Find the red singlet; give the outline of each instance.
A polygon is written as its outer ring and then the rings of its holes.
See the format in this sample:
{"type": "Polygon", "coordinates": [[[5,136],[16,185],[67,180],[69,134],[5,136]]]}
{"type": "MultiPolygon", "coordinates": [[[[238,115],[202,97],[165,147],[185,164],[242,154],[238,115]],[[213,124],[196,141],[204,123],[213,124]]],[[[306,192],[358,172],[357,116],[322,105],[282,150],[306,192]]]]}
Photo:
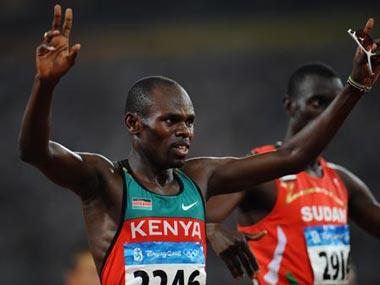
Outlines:
{"type": "MultiPolygon", "coordinates": [[[[314,177],[304,171],[294,175],[288,175],[275,180],[277,191],[277,199],[274,207],[271,212],[256,224],[249,226],[238,226],[239,231],[247,233],[256,233],[263,230],[267,230],[268,234],[259,241],[248,242],[256,256],[261,270],[255,283],[265,284],[348,284],[348,262],[350,249],[349,236],[349,228],[347,224],[348,208],[348,196],[347,191],[342,181],[333,168],[323,159],[319,159],[323,173],[323,177],[314,177]]],[[[275,150],[275,146],[265,146],[253,150],[254,153],[262,153],[275,150]]]]}

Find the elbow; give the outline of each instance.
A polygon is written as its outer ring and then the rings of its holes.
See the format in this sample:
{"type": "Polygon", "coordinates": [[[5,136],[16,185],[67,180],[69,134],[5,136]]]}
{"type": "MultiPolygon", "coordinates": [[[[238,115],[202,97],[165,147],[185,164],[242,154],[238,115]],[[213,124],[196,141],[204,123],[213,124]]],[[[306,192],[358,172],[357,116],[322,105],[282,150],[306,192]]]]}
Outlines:
{"type": "Polygon", "coordinates": [[[31,155],[24,152],[20,153],[19,152],[19,157],[22,161],[30,164],[34,164],[35,160],[35,158],[31,155]]]}
{"type": "Polygon", "coordinates": [[[19,137],[18,142],[18,155],[21,160],[25,162],[26,162],[30,161],[31,157],[31,153],[28,149],[25,143],[23,142],[22,137],[19,137]]]}
{"type": "Polygon", "coordinates": [[[32,150],[19,149],[19,157],[22,161],[32,165],[37,166],[42,164],[44,160],[43,158],[44,156],[39,154],[38,152],[30,151],[32,150]]]}
{"type": "Polygon", "coordinates": [[[32,151],[28,150],[23,146],[19,144],[19,151],[18,149],[19,158],[23,161],[29,163],[33,163],[34,159],[35,161],[35,156],[34,156],[32,151]]]}
{"type": "Polygon", "coordinates": [[[38,164],[42,157],[43,156],[39,154],[39,152],[32,148],[27,144],[25,143],[20,139],[19,138],[18,147],[18,154],[20,159],[25,162],[31,164],[38,164]]]}

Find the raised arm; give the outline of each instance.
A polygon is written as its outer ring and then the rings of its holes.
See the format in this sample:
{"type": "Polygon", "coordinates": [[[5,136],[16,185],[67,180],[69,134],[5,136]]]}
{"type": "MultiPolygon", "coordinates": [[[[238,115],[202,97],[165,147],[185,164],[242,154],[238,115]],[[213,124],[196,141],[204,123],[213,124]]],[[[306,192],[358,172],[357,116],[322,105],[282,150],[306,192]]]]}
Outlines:
{"type": "Polygon", "coordinates": [[[362,181],[355,175],[346,169],[340,166],[334,165],[334,167],[337,171],[342,179],[348,191],[349,197],[349,217],[360,227],[370,234],[380,239],[380,204],[375,198],[368,188],[366,184],[362,181]]]}
{"type": "Polygon", "coordinates": [[[23,118],[19,138],[19,148],[21,159],[37,167],[54,182],[60,185],[73,190],[78,193],[89,186],[93,186],[98,182],[94,165],[99,161],[104,160],[97,156],[88,154],[81,154],[75,153],[55,142],[49,140],[50,136],[51,116],[51,108],[54,89],[61,77],[68,72],[73,65],[80,48],[79,44],[69,47],[69,41],[72,24],[72,9],[66,9],[63,27],[61,28],[62,9],[57,4],[54,8],[54,15],[51,30],[45,33],[42,42],[38,47],[36,51],[36,73],[31,95],[26,107],[23,118]]]}
{"type": "MultiPolygon", "coordinates": [[[[353,108],[362,96],[363,92],[349,84],[346,84],[342,91],[322,114],[291,139],[284,144],[277,151],[243,158],[234,158],[216,159],[210,162],[202,161],[210,164],[213,170],[209,172],[209,176],[207,180],[207,196],[247,190],[252,189],[252,186],[292,173],[297,173],[306,167],[312,160],[316,158],[327,145],[333,137],[353,108]]],[[[362,85],[373,86],[379,77],[380,69],[380,60],[373,61],[374,69],[373,75],[369,70],[367,62],[364,52],[358,48],[354,57],[351,78],[362,85]]],[[[367,23],[364,30],[367,34],[373,27],[373,21],[371,18],[367,23]]],[[[369,48],[376,49],[375,44],[369,48]]]]}

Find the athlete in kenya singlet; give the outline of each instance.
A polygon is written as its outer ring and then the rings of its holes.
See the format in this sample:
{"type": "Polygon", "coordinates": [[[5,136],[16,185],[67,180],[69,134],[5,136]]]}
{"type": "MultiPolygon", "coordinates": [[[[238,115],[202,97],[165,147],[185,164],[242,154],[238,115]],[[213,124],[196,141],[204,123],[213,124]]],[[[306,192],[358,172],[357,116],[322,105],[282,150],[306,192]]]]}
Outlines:
{"type": "Polygon", "coordinates": [[[203,197],[194,182],[179,170],[175,170],[174,174],[181,188],[178,194],[169,196],[161,195],[151,192],[143,186],[135,179],[125,160],[123,169],[124,183],[123,214],[120,226],[113,243],[106,257],[101,274],[101,285],[204,285],[206,281],[205,263],[206,253],[206,241],[204,225],[205,218],[203,197]]]}
{"type": "MultiPolygon", "coordinates": [[[[274,181],[277,188],[277,199],[274,207],[271,212],[256,224],[249,226],[238,226],[239,231],[247,233],[254,233],[267,229],[268,235],[258,241],[250,242],[250,246],[258,261],[260,268],[257,280],[260,284],[348,284],[348,261],[350,252],[349,229],[347,222],[348,200],[346,188],[338,175],[324,159],[318,159],[323,172],[322,177],[314,177],[303,171],[296,175],[288,175],[274,181]]],[[[265,146],[254,150],[254,153],[261,153],[275,150],[274,146],[265,146]]]]}

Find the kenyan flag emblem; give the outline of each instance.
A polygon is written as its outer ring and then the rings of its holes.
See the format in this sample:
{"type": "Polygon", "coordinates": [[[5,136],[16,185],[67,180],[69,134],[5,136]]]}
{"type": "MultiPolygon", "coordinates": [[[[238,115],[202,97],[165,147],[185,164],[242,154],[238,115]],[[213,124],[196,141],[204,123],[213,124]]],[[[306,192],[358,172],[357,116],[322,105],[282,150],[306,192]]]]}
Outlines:
{"type": "Polygon", "coordinates": [[[141,210],[152,210],[152,201],[151,199],[141,198],[132,198],[132,209],[141,210]]]}

